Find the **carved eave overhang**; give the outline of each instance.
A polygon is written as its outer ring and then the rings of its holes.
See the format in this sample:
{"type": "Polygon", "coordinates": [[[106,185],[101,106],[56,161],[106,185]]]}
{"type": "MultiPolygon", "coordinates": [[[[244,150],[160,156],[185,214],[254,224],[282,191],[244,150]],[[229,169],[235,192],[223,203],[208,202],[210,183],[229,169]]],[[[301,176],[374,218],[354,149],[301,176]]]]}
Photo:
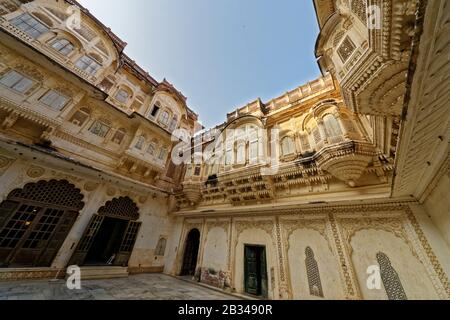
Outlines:
{"type": "MultiPolygon", "coordinates": [[[[44,113],[40,113],[29,108],[23,105],[17,104],[13,102],[2,96],[0,96],[0,109],[10,113],[10,117],[15,117],[24,119],[29,120],[33,122],[43,126],[56,128],[62,125],[63,121],[60,119],[54,119],[56,118],[46,116],[44,113]]],[[[8,119],[2,119],[6,121],[8,119]]],[[[3,123],[4,126],[7,123],[3,123]]],[[[0,125],[2,124],[0,121],[0,125]]]]}
{"type": "Polygon", "coordinates": [[[132,74],[138,79],[145,82],[145,83],[151,87],[151,90],[155,90],[153,89],[158,86],[158,82],[146,71],[143,69],[134,61],[125,54],[122,54],[121,59],[121,65],[124,69],[132,74]]]}
{"type": "Polygon", "coordinates": [[[116,35],[98,19],[91,13],[90,13],[88,9],[81,5],[78,1],[74,0],[65,0],[66,2],[79,8],[82,12],[96,23],[111,40],[120,55],[126,47],[127,43],[123,41],[116,35]]]}
{"type": "Polygon", "coordinates": [[[72,172],[77,172],[77,176],[95,177],[99,181],[114,181],[116,186],[138,191],[146,194],[150,193],[161,195],[167,195],[170,193],[165,190],[143,182],[138,181],[123,175],[101,169],[81,161],[79,161],[63,154],[56,150],[35,145],[31,145],[2,138],[0,140],[0,148],[8,153],[19,157],[29,163],[37,163],[37,161],[43,163],[56,170],[67,171],[68,168],[72,172]]]}
{"type": "Polygon", "coordinates": [[[329,17],[324,24],[321,29],[315,44],[315,55],[320,69],[323,75],[329,72],[333,73],[333,69],[332,64],[324,58],[324,53],[323,49],[326,43],[335,30],[336,26],[341,22],[343,17],[337,12],[333,12],[329,17]]]}
{"type": "Polygon", "coordinates": [[[331,15],[336,11],[336,8],[334,2],[336,0],[315,0],[313,1],[317,18],[320,27],[322,28],[331,15]]]}
{"type": "Polygon", "coordinates": [[[165,79],[163,79],[163,81],[158,84],[155,89],[154,93],[159,92],[164,92],[168,93],[174,97],[184,108],[187,108],[187,103],[186,105],[187,98],[170,83],[165,79]]]}
{"type": "Polygon", "coordinates": [[[450,177],[450,76],[450,47],[449,0],[438,0],[436,1],[422,1],[419,9],[409,74],[407,84],[407,91],[403,113],[403,121],[400,134],[395,167],[395,177],[392,189],[393,196],[413,196],[421,201],[426,199],[442,177],[446,175],[450,177]]]}

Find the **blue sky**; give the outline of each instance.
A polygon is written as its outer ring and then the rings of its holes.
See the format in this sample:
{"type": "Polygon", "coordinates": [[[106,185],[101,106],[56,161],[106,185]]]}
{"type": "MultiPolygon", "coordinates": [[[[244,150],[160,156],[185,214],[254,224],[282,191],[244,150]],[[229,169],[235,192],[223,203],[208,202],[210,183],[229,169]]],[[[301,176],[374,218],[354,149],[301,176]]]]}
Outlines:
{"type": "Polygon", "coordinates": [[[314,56],[314,46],[318,31],[312,0],[112,0],[80,0],[82,4],[123,40],[128,43],[125,52],[157,80],[167,79],[188,98],[188,105],[200,115],[200,121],[208,128],[223,122],[227,113],[260,97],[263,101],[267,101],[321,75],[314,56]]]}

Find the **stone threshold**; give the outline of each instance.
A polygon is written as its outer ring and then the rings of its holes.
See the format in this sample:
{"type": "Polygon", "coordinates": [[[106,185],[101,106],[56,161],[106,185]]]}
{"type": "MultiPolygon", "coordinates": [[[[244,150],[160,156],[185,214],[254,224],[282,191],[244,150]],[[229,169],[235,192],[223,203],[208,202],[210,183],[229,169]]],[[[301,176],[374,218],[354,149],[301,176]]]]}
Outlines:
{"type": "Polygon", "coordinates": [[[228,292],[216,287],[189,279],[185,277],[178,276],[174,276],[169,274],[164,274],[179,280],[192,284],[212,290],[213,290],[220,293],[228,295],[232,297],[237,298],[244,300],[260,300],[260,299],[242,294],[236,293],[228,292]]]}

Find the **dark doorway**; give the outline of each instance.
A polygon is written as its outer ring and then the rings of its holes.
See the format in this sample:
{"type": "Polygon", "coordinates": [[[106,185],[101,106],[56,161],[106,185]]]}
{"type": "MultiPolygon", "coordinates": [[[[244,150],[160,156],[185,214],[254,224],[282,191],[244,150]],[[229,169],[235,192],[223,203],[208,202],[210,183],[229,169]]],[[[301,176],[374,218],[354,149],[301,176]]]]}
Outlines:
{"type": "Polygon", "coordinates": [[[194,276],[196,268],[200,239],[200,233],[198,229],[194,229],[189,232],[186,242],[185,250],[183,260],[182,270],[180,276],[194,276]]]}
{"type": "Polygon", "coordinates": [[[245,292],[252,295],[267,298],[268,286],[267,277],[266,258],[266,254],[265,247],[261,246],[250,246],[246,245],[244,249],[244,263],[245,285],[245,292]]]}
{"type": "MultiPolygon", "coordinates": [[[[120,219],[105,217],[98,232],[93,241],[93,243],[86,256],[85,265],[106,265],[113,255],[117,256],[128,224],[128,221],[120,219]]],[[[112,259],[109,263],[113,263],[112,259]]]]}

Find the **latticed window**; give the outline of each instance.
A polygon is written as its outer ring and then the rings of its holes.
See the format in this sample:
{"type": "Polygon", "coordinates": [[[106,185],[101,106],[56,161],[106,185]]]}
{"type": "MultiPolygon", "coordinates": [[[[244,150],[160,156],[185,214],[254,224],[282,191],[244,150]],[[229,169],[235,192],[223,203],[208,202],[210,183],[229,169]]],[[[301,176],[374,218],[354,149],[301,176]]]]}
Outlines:
{"type": "Polygon", "coordinates": [[[376,256],[380,269],[382,281],[387,294],[389,300],[408,300],[404,290],[399,277],[396,271],[393,267],[390,260],[386,254],[379,252],[376,256]]]}
{"type": "Polygon", "coordinates": [[[63,109],[67,104],[69,100],[69,98],[55,90],[49,90],[40,100],[41,102],[46,105],[54,109],[59,111],[63,109]]]}
{"type": "Polygon", "coordinates": [[[169,132],[170,130],[171,132],[175,130],[177,125],[178,120],[177,116],[174,116],[171,121],[169,128],[169,132]]]}
{"type": "Polygon", "coordinates": [[[365,25],[367,25],[367,0],[352,0],[351,5],[351,9],[356,15],[364,24],[365,25]]]}
{"type": "Polygon", "coordinates": [[[164,161],[166,159],[167,155],[167,149],[168,148],[164,147],[162,148],[161,148],[158,158],[159,160],[164,161]]]}
{"type": "Polygon", "coordinates": [[[167,240],[164,238],[160,238],[157,244],[155,251],[155,255],[158,256],[164,256],[166,245],[167,240]]]}
{"type": "Polygon", "coordinates": [[[70,118],[70,122],[75,125],[80,126],[82,126],[89,117],[90,116],[90,112],[89,110],[85,108],[81,108],[80,110],[76,111],[72,117],[70,118]]]}
{"type": "Polygon", "coordinates": [[[245,164],[246,160],[246,147],[244,142],[239,142],[237,146],[236,155],[237,153],[236,160],[237,164],[245,164]]]}
{"type": "Polygon", "coordinates": [[[304,133],[300,135],[300,139],[302,151],[303,152],[311,150],[311,147],[309,139],[309,135],[306,133],[304,133]]]}
{"type": "Polygon", "coordinates": [[[20,29],[26,33],[31,37],[35,39],[37,38],[43,34],[49,31],[48,27],[27,13],[25,13],[11,20],[10,19],[10,23],[20,29]]]}
{"type": "Polygon", "coordinates": [[[313,250],[308,246],[305,251],[306,257],[305,261],[307,274],[310,293],[311,295],[319,297],[324,297],[321,282],[319,270],[317,262],[315,259],[313,250]]]}
{"type": "Polygon", "coordinates": [[[54,42],[53,41],[52,48],[54,49],[60,53],[65,56],[67,56],[74,50],[74,46],[69,40],[65,39],[59,39],[54,42]]]}
{"type": "Polygon", "coordinates": [[[106,136],[110,129],[110,127],[106,124],[100,121],[95,121],[89,130],[92,133],[100,137],[104,137],[103,138],[106,136]]]}
{"type": "Polygon", "coordinates": [[[169,113],[166,111],[165,111],[161,114],[160,118],[160,122],[165,125],[167,125],[169,121],[169,113]]]}
{"type": "Polygon", "coordinates": [[[101,215],[108,216],[114,218],[123,218],[128,219],[135,220],[139,219],[139,210],[136,204],[128,197],[120,197],[107,202],[104,206],[99,209],[98,213],[101,215]]]}
{"type": "Polygon", "coordinates": [[[30,79],[20,73],[17,72],[13,70],[7,73],[0,79],[0,83],[5,86],[16,91],[21,93],[25,93],[27,91],[31,88],[33,84],[33,80],[30,79]]]}
{"type": "Polygon", "coordinates": [[[112,139],[113,142],[120,145],[125,137],[126,133],[125,129],[121,128],[123,129],[118,129],[115,133],[112,139]]]}
{"type": "Polygon", "coordinates": [[[151,155],[154,155],[155,153],[156,148],[155,143],[150,143],[150,144],[147,149],[147,153],[151,155]]]}
{"type": "Polygon", "coordinates": [[[143,146],[145,142],[145,138],[142,136],[140,136],[140,138],[139,136],[135,145],[135,148],[139,150],[142,150],[143,146]]]}
{"type": "Polygon", "coordinates": [[[83,56],[76,62],[75,66],[80,69],[85,71],[90,74],[95,74],[101,67],[101,65],[93,59],[88,56],[83,56]]]}

